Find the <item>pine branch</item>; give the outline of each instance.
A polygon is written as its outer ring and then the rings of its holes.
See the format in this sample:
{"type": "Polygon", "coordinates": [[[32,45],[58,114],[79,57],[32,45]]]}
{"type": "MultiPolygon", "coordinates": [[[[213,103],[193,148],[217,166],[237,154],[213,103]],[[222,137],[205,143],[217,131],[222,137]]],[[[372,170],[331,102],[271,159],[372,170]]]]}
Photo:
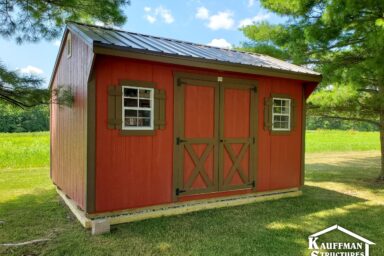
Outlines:
{"type": "Polygon", "coordinates": [[[363,88],[359,89],[356,90],[358,91],[371,93],[375,93],[375,94],[379,93],[379,91],[375,89],[363,88]]]}
{"type": "Polygon", "coordinates": [[[328,115],[320,114],[319,116],[321,117],[328,118],[344,120],[351,121],[357,121],[370,123],[375,125],[379,127],[380,127],[380,123],[376,121],[371,120],[363,118],[351,117],[345,117],[332,115],[328,115]]]}

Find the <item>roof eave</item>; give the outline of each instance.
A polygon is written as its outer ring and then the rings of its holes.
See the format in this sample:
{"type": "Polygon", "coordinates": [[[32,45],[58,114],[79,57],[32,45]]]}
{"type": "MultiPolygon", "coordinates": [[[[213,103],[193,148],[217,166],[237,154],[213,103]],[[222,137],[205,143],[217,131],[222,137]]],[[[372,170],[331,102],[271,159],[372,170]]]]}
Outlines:
{"type": "Polygon", "coordinates": [[[60,45],[58,53],[56,57],[56,58],[53,70],[48,84],[48,88],[51,89],[53,84],[58,67],[62,53],[64,49],[65,45],[65,40],[69,31],[80,37],[88,46],[93,47],[93,43],[91,39],[85,34],[69,22],[68,22],[63,34],[60,45]]]}
{"type": "Polygon", "coordinates": [[[97,42],[93,42],[93,50],[95,54],[99,54],[131,58],[136,59],[160,62],[170,64],[174,64],[194,67],[207,68],[216,70],[251,74],[286,78],[319,83],[322,79],[322,74],[317,74],[303,73],[278,69],[249,65],[226,62],[186,56],[154,52],[146,50],[141,50],[113,45],[104,44],[96,41],[97,42]]]}
{"type": "Polygon", "coordinates": [[[60,44],[58,53],[56,57],[52,73],[48,84],[48,88],[51,89],[52,87],[53,82],[55,78],[55,77],[58,67],[61,55],[65,45],[65,39],[67,35],[68,31],[68,26],[65,30],[61,39],[61,43],[60,44]]]}

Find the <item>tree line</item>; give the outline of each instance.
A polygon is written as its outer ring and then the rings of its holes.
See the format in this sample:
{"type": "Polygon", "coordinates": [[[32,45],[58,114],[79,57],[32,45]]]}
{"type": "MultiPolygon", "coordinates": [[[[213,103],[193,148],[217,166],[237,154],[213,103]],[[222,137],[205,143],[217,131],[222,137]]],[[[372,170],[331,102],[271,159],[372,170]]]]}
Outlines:
{"type": "Polygon", "coordinates": [[[36,106],[31,108],[22,109],[8,104],[0,103],[0,132],[5,132],[9,133],[18,132],[25,132],[48,131],[49,129],[49,106],[45,105],[36,106]]]}
{"type": "MultiPolygon", "coordinates": [[[[13,133],[22,132],[26,132],[49,131],[49,105],[42,105],[24,109],[0,102],[0,132],[13,133]]],[[[307,116],[306,128],[309,130],[326,129],[345,130],[368,131],[378,131],[378,127],[370,123],[333,119],[331,119],[318,116],[307,116]]]]}

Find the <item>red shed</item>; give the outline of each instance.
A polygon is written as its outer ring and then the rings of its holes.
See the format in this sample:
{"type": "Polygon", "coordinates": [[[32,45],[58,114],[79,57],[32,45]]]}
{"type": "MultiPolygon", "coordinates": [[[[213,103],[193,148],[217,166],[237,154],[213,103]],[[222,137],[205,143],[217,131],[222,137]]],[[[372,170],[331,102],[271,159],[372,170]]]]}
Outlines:
{"type": "Polygon", "coordinates": [[[51,104],[51,178],[60,193],[85,226],[89,227],[92,219],[107,215],[112,224],[117,223],[208,208],[239,204],[272,198],[299,195],[303,184],[304,166],[305,101],[321,79],[321,75],[311,70],[267,56],[214,47],[85,24],[69,23],[65,32],[52,76],[50,86],[57,91],[70,87],[74,97],[73,105],[69,107],[51,104]]]}

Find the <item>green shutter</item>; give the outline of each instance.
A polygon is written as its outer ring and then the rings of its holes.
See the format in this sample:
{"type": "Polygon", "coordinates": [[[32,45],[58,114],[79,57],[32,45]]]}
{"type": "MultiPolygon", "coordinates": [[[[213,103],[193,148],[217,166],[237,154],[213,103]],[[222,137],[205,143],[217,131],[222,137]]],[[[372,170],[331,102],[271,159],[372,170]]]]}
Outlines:
{"type": "Polygon", "coordinates": [[[291,120],[290,118],[291,122],[290,127],[291,127],[291,131],[295,129],[296,128],[297,120],[297,101],[295,99],[291,99],[291,110],[290,108],[291,114],[291,120]]]}
{"type": "Polygon", "coordinates": [[[116,123],[116,129],[122,129],[122,86],[118,86],[116,87],[115,100],[115,113],[116,119],[115,117],[116,123]]]}
{"type": "Polygon", "coordinates": [[[271,130],[272,128],[272,98],[264,98],[264,129],[267,130],[271,130]]]}
{"type": "Polygon", "coordinates": [[[108,104],[107,102],[108,108],[107,116],[108,120],[108,128],[111,129],[115,129],[116,127],[116,104],[116,87],[114,86],[109,86],[108,89],[108,104]]]}
{"type": "Polygon", "coordinates": [[[154,129],[164,129],[165,127],[165,98],[166,100],[165,94],[165,90],[159,89],[154,89],[154,129]]]}
{"type": "Polygon", "coordinates": [[[120,86],[109,86],[108,89],[108,114],[107,112],[108,118],[108,128],[111,129],[121,129],[122,125],[122,87],[120,86]]]}

